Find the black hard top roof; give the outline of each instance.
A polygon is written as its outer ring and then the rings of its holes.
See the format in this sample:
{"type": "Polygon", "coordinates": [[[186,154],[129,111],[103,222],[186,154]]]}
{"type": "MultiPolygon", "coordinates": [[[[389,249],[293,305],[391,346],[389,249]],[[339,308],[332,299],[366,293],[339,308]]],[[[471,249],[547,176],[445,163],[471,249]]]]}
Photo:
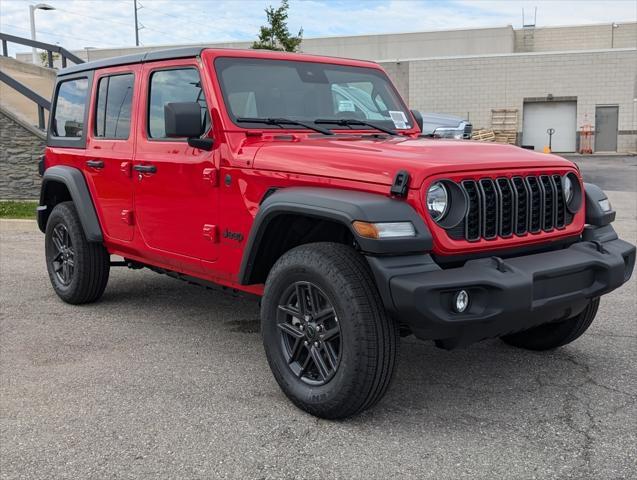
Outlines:
{"type": "Polygon", "coordinates": [[[204,48],[202,47],[185,47],[179,48],[153,51],[110,58],[74,65],[58,71],[58,76],[62,76],[75,73],[122,65],[172,59],[186,58],[199,56],[204,48]]]}

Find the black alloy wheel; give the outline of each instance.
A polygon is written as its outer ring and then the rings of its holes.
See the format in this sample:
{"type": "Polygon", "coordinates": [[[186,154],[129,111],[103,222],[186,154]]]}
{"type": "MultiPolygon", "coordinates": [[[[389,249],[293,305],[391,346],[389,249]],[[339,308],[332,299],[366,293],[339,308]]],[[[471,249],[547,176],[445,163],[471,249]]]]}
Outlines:
{"type": "Polygon", "coordinates": [[[317,242],[298,246],[284,253],[277,261],[268,274],[261,304],[261,329],[266,357],[273,374],[281,389],[295,405],[309,413],[322,418],[336,419],[350,417],[378,403],[389,386],[396,361],[398,346],[398,326],[385,311],[368,264],[364,257],[349,245],[327,242],[317,242]]]}
{"type": "Polygon", "coordinates": [[[51,260],[53,270],[57,278],[62,285],[67,286],[72,282],[75,269],[75,254],[70,234],[66,226],[60,223],[55,226],[52,232],[51,241],[55,251],[53,258],[51,260]]]}
{"type": "Polygon", "coordinates": [[[317,286],[310,282],[304,281],[297,281],[289,286],[284,292],[278,305],[277,318],[277,324],[280,334],[280,339],[284,357],[289,367],[296,376],[306,383],[315,386],[324,385],[332,379],[338,370],[341,358],[341,330],[335,309],[326,294],[317,286]]]}
{"type": "Polygon", "coordinates": [[[53,288],[58,296],[64,301],[71,304],[80,304],[93,302],[100,298],[104,291],[108,281],[110,266],[110,256],[103,244],[99,242],[88,242],[77,211],[73,202],[67,201],[54,206],[47,221],[45,236],[45,255],[48,274],[53,288]]]}

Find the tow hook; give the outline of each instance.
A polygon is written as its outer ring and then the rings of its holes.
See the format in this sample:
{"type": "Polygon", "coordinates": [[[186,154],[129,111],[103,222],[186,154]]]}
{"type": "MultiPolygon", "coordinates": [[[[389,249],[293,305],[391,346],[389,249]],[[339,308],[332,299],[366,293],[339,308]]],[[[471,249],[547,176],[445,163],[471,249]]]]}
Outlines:
{"type": "Polygon", "coordinates": [[[503,259],[499,257],[492,257],[496,264],[496,269],[501,272],[506,273],[507,271],[507,267],[503,259]]]}
{"type": "Polygon", "coordinates": [[[594,244],[598,252],[602,254],[606,254],[607,252],[600,241],[596,240],[594,240],[590,241],[594,244]]]}

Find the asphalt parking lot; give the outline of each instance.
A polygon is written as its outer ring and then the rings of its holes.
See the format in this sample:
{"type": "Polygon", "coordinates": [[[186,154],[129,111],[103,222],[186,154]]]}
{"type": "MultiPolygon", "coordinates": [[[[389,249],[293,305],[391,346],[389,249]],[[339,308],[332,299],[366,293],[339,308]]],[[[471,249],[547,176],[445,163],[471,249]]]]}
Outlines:
{"type": "MultiPolygon", "coordinates": [[[[558,351],[546,353],[520,351],[493,339],[451,353],[411,338],[402,340],[400,360],[393,385],[379,406],[355,418],[339,422],[318,420],[298,410],[283,396],[268,369],[258,333],[257,302],[205,290],[148,271],[114,268],[102,302],[77,308],[60,302],[49,286],[43,259],[43,239],[34,222],[0,221],[0,369],[0,478],[8,478],[343,478],[491,478],[591,478],[606,479],[635,478],[637,467],[637,315],[635,279],[603,299],[596,321],[583,337],[558,351]]],[[[623,238],[635,243],[637,235],[636,156],[598,168],[590,158],[579,162],[585,177],[597,175],[619,213],[615,226],[623,238]]]]}

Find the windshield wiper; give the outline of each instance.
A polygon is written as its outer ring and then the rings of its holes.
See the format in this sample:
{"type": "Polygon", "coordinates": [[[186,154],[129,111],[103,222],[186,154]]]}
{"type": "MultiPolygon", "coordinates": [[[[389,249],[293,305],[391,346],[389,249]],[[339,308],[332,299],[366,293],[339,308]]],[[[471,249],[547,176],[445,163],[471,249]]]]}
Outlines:
{"type": "Polygon", "coordinates": [[[241,117],[236,119],[237,122],[246,123],[259,123],[269,125],[274,125],[278,126],[285,125],[295,125],[303,127],[317,132],[326,135],[334,135],[333,131],[304,122],[290,119],[282,118],[257,118],[241,117]]]}
{"type": "Polygon", "coordinates": [[[380,131],[386,133],[390,135],[399,135],[395,130],[378,125],[375,123],[357,119],[318,119],[313,122],[316,124],[334,124],[340,126],[353,126],[358,125],[363,126],[367,126],[380,131]]]}

